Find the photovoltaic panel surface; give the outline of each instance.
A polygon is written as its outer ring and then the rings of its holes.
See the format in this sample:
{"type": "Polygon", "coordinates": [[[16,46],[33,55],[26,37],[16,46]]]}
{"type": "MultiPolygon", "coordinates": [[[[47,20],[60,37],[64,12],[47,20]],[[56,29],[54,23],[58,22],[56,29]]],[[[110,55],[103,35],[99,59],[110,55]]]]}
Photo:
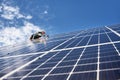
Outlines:
{"type": "Polygon", "coordinates": [[[39,44],[32,44],[23,43],[17,44],[13,46],[9,46],[1,47],[0,50],[0,80],[120,80],[120,25],[114,25],[110,26],[107,26],[96,28],[84,30],[68,33],[61,34],[52,36],[48,41],[46,46],[42,44],[38,43],[39,44]]]}

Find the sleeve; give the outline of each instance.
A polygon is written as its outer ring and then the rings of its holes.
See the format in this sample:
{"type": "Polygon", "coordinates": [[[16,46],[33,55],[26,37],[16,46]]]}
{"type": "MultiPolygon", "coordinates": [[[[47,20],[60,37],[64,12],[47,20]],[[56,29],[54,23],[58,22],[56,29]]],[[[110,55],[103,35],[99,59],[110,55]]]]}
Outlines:
{"type": "Polygon", "coordinates": [[[33,35],[31,35],[30,40],[34,39],[33,38],[33,35]]]}

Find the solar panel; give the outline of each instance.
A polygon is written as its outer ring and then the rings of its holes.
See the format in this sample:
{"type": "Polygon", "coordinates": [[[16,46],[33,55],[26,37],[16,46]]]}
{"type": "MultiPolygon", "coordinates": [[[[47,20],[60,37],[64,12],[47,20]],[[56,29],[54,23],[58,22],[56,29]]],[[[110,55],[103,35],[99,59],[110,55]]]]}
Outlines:
{"type": "Polygon", "coordinates": [[[0,80],[120,80],[120,25],[111,25],[113,26],[108,26],[79,31],[68,33],[61,34],[52,36],[48,41],[46,47],[42,44],[29,45],[24,43],[13,45],[15,46],[11,46],[1,47],[0,50],[0,80]]]}

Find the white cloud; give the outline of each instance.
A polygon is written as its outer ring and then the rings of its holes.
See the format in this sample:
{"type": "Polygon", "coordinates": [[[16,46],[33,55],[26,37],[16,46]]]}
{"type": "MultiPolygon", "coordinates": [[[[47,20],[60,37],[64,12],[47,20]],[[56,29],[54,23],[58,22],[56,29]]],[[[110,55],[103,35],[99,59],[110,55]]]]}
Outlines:
{"type": "MultiPolygon", "coordinates": [[[[14,6],[11,4],[7,5],[7,4],[6,1],[8,2],[10,1],[7,0],[5,1],[4,0],[1,4],[0,2],[0,18],[1,16],[3,18],[8,20],[6,22],[3,20],[3,22],[1,18],[0,22],[0,46],[12,45],[18,43],[24,42],[27,41],[32,34],[39,31],[43,31],[44,30],[30,22],[27,21],[33,18],[32,17],[30,14],[25,14],[25,15],[20,12],[20,8],[18,6],[14,6]],[[21,20],[20,24],[24,25],[23,24],[25,25],[23,26],[18,25],[17,22],[18,24],[20,19],[22,19],[22,22],[21,20]],[[17,27],[19,26],[19,28],[14,27],[17,26],[17,27]],[[9,26],[13,26],[13,27],[9,27],[9,26]],[[11,23],[13,25],[10,25],[11,23]],[[7,23],[8,25],[6,26],[7,23]],[[10,24],[8,24],[9,22],[10,24]]],[[[44,15],[49,13],[48,12],[46,9],[41,15],[42,18],[42,15],[44,19],[44,15]]]]}
{"type": "Polygon", "coordinates": [[[40,28],[39,27],[34,25],[34,24],[27,22],[25,22],[23,27],[19,28],[13,27],[7,27],[1,30],[0,31],[0,44],[3,44],[1,45],[0,46],[11,45],[22,42],[27,41],[31,35],[32,34],[35,32],[44,30],[40,28]]]}
{"type": "Polygon", "coordinates": [[[1,9],[0,10],[2,10],[3,14],[2,12],[1,17],[9,20],[13,20],[15,18],[19,19],[20,18],[28,19],[32,19],[32,16],[31,15],[25,16],[19,12],[19,7],[15,6],[16,7],[5,5],[7,4],[2,4],[1,8],[4,8],[3,9],[4,10],[1,9]]]}
{"type": "Polygon", "coordinates": [[[44,14],[48,14],[48,11],[46,10],[45,9],[44,14]]]}
{"type": "Polygon", "coordinates": [[[30,15],[26,16],[26,19],[32,19],[32,17],[33,16],[30,15]]]}
{"type": "Polygon", "coordinates": [[[2,12],[2,6],[0,6],[0,12],[2,12]]]}

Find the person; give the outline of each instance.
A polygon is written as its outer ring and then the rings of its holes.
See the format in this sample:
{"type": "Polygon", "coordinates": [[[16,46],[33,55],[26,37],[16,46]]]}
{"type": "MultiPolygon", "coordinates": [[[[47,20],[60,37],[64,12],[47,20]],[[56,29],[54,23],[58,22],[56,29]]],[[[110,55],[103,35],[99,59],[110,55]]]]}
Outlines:
{"type": "Polygon", "coordinates": [[[31,35],[30,39],[31,41],[34,40],[41,38],[41,37],[45,36],[45,32],[43,31],[39,32],[36,33],[31,35]]]}
{"type": "Polygon", "coordinates": [[[46,45],[46,40],[47,40],[49,36],[47,35],[46,34],[44,31],[39,31],[41,32],[38,32],[34,34],[31,35],[30,40],[34,42],[38,42],[43,43],[46,45]]]}

